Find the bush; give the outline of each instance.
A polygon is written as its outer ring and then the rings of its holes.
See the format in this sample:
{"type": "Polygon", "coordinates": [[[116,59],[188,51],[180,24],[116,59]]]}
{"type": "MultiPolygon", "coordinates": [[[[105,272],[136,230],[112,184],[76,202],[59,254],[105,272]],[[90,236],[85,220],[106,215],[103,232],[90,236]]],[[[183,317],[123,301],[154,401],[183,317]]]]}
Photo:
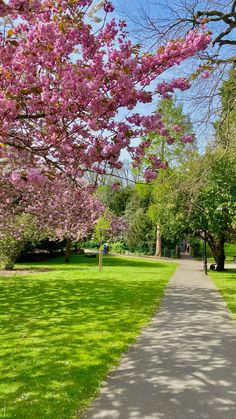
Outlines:
{"type": "Polygon", "coordinates": [[[0,265],[1,269],[12,270],[14,266],[14,264],[21,252],[23,248],[23,244],[21,240],[17,240],[8,232],[7,232],[1,237],[0,244],[0,265]]]}
{"type": "Polygon", "coordinates": [[[43,231],[39,232],[34,218],[28,214],[20,214],[11,219],[9,223],[1,228],[0,233],[0,265],[2,269],[13,269],[14,264],[25,251],[37,245],[42,237],[43,231]]]}
{"type": "Polygon", "coordinates": [[[127,248],[123,242],[119,241],[118,242],[112,243],[110,247],[110,251],[114,253],[119,253],[124,254],[127,249],[127,248]]]}
{"type": "Polygon", "coordinates": [[[81,246],[85,248],[92,249],[98,249],[99,247],[99,246],[98,242],[92,239],[88,240],[87,240],[82,243],[81,246]]]}

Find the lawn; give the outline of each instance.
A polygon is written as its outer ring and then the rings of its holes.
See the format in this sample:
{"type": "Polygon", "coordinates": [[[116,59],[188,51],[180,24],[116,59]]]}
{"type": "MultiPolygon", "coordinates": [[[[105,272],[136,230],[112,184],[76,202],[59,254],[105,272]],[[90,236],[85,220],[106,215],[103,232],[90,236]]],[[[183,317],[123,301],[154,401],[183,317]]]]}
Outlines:
{"type": "Polygon", "coordinates": [[[233,257],[236,256],[236,244],[226,244],[225,247],[226,263],[228,262],[232,262],[233,261],[233,257]]]}
{"type": "Polygon", "coordinates": [[[44,263],[17,265],[23,270],[10,276],[0,277],[0,369],[1,373],[0,388],[0,417],[10,419],[66,419],[81,417],[81,413],[95,395],[108,372],[118,361],[123,353],[135,339],[140,332],[140,328],[148,323],[158,306],[165,287],[176,267],[176,263],[167,263],[150,260],[116,257],[107,257],[104,262],[104,273],[98,273],[96,260],[74,255],[70,265],[65,265],[60,257],[44,263]]]}
{"type": "MultiPolygon", "coordinates": [[[[225,257],[226,255],[225,263],[232,263],[233,261],[233,257],[236,256],[236,244],[230,243],[226,243],[225,246],[225,257]]],[[[207,256],[208,262],[215,262],[214,259],[211,254],[211,251],[208,244],[207,247],[207,256]]],[[[201,249],[200,253],[203,254],[203,243],[201,243],[201,249]]]]}
{"type": "Polygon", "coordinates": [[[215,284],[219,290],[227,304],[228,308],[230,309],[233,314],[233,315],[236,320],[236,269],[229,269],[223,272],[218,272],[216,271],[210,272],[210,276],[211,276],[215,284]]]}

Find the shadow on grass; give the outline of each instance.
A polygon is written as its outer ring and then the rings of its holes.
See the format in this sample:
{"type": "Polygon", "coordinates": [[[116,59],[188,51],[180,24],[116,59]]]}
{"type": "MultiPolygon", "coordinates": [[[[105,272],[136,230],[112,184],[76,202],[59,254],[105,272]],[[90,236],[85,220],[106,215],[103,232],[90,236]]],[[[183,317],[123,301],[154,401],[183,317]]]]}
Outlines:
{"type": "MultiPolygon", "coordinates": [[[[35,269],[46,269],[44,268],[50,265],[51,269],[68,271],[69,270],[74,270],[75,268],[79,268],[79,270],[86,270],[90,267],[94,267],[98,266],[98,258],[88,258],[82,255],[73,254],[71,257],[71,260],[69,264],[65,264],[63,256],[58,257],[51,259],[46,260],[43,262],[30,262],[19,265],[19,269],[27,269],[31,270],[35,269]]],[[[151,259],[149,260],[124,257],[116,256],[108,256],[103,257],[103,262],[104,266],[116,267],[125,267],[140,268],[144,267],[153,268],[165,268],[169,262],[156,261],[151,259]]]]}
{"type": "Polygon", "coordinates": [[[42,264],[33,263],[29,266],[51,266],[52,271],[0,279],[0,347],[1,355],[0,416],[9,419],[63,418],[67,419],[72,418],[78,409],[83,409],[108,371],[118,360],[121,354],[133,340],[139,330],[148,320],[155,310],[161,297],[168,278],[174,270],[174,266],[163,264],[166,269],[159,270],[156,262],[129,260],[122,260],[118,258],[107,258],[104,262],[107,268],[103,274],[95,273],[96,261],[87,259],[81,256],[72,256],[72,265],[64,266],[62,257],[42,264]],[[155,275],[141,271],[138,278],[136,268],[155,268],[155,275]],[[114,266],[120,267],[120,272],[113,269],[114,266]]]}

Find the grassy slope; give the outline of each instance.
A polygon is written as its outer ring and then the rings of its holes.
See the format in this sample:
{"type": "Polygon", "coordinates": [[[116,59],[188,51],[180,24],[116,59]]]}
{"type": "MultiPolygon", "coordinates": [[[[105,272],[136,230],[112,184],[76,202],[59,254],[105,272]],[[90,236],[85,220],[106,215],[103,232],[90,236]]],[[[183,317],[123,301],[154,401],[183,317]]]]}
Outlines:
{"type": "Polygon", "coordinates": [[[236,319],[236,269],[230,269],[224,272],[216,272],[218,271],[209,272],[215,284],[220,291],[220,292],[225,300],[235,319],[236,319]]]}
{"type": "Polygon", "coordinates": [[[60,258],[42,264],[32,264],[34,271],[0,278],[0,375],[0,417],[10,419],[65,419],[74,418],[76,412],[84,408],[95,394],[110,368],[117,363],[121,355],[134,340],[143,325],[147,324],[157,307],[163,294],[163,290],[176,267],[175,263],[165,263],[139,259],[115,258],[107,257],[103,274],[97,272],[97,260],[74,255],[71,265],[64,265],[60,258]],[[40,268],[50,269],[46,272],[39,272],[40,268]]]}

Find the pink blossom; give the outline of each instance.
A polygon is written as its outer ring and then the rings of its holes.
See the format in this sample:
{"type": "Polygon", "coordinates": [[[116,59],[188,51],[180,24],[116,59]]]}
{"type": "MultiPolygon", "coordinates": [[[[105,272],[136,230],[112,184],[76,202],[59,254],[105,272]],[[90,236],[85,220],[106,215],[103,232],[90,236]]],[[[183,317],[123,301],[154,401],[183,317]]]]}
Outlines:
{"type": "MultiPolygon", "coordinates": [[[[112,17],[96,31],[89,21],[87,10],[92,4],[91,0],[64,1],[12,0],[6,3],[0,2],[0,16],[10,15],[13,26],[13,32],[0,35],[0,51],[1,67],[0,90],[1,143],[6,142],[13,153],[8,155],[13,162],[13,168],[18,167],[20,173],[29,173],[28,179],[39,182],[39,176],[30,170],[35,162],[35,170],[44,162],[48,167],[55,166],[72,178],[87,170],[103,173],[107,170],[120,167],[119,157],[122,150],[130,151],[134,140],[153,132],[164,136],[169,142],[172,128],[165,125],[160,114],[147,115],[146,104],[151,102],[155,93],[152,88],[154,82],[158,92],[164,97],[169,97],[176,89],[185,90],[190,88],[190,82],[181,76],[174,80],[161,82],[164,73],[168,70],[205,49],[211,40],[209,34],[201,31],[190,31],[185,38],[172,40],[154,53],[145,53],[132,43],[126,32],[126,24],[112,17]],[[136,110],[136,106],[141,104],[143,111],[139,114],[136,110]],[[124,120],[120,121],[121,113],[130,115],[124,120]],[[14,137],[10,146],[8,139],[14,137]],[[9,36],[14,41],[9,43],[9,36]]],[[[135,164],[138,164],[149,145],[144,142],[140,147],[131,151],[135,164]]],[[[114,10],[111,2],[107,0],[103,2],[103,17],[114,10]]],[[[3,148],[0,153],[5,155],[9,152],[3,148]]],[[[182,141],[189,142],[189,138],[183,137],[182,141]]]]}
{"type": "Polygon", "coordinates": [[[175,132],[179,132],[183,129],[182,128],[179,124],[175,124],[173,127],[173,129],[175,132]]]}
{"type": "Polygon", "coordinates": [[[103,6],[106,13],[108,13],[113,12],[114,8],[113,4],[112,3],[112,2],[105,0],[104,2],[104,6],[103,6]]]}
{"type": "Polygon", "coordinates": [[[156,179],[157,175],[157,172],[154,171],[150,168],[149,168],[145,170],[144,174],[144,178],[146,182],[150,182],[155,179],[156,179]]]}

